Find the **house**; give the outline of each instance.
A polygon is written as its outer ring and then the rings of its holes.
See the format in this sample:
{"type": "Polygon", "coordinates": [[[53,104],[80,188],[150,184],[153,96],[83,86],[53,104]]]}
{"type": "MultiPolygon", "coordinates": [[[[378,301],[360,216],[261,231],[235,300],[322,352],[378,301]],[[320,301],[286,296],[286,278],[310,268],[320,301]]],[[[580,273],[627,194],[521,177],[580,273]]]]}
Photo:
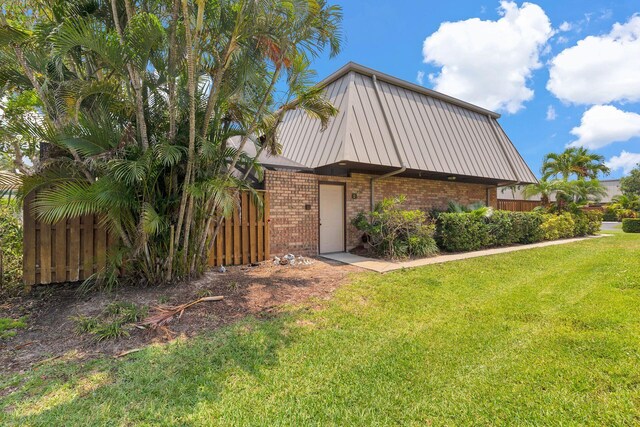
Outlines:
{"type": "Polygon", "coordinates": [[[270,194],[270,240],[272,254],[293,253],[307,256],[348,250],[361,242],[361,235],[349,222],[359,211],[370,211],[375,204],[385,198],[402,194],[407,196],[407,208],[429,210],[446,208],[449,200],[465,204],[481,202],[494,207],[497,202],[497,186],[533,183],[538,181],[497,121],[499,114],[354,63],[349,63],[320,83],[339,113],[323,131],[319,121],[300,111],[291,111],[285,116],[279,132],[283,155],[275,157],[262,156],[261,160],[266,169],[263,186],[270,194]]]}

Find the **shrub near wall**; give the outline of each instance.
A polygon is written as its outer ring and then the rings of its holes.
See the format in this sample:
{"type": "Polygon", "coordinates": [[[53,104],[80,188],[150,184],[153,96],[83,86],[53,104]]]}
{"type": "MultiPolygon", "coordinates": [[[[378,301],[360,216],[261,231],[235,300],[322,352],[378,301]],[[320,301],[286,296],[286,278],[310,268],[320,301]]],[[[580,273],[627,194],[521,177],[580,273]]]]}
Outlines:
{"type": "Polygon", "coordinates": [[[491,246],[492,242],[489,225],[485,218],[474,213],[443,213],[438,216],[437,229],[437,239],[439,247],[445,251],[454,252],[460,252],[477,250],[486,247],[491,246]]]}
{"type": "Polygon", "coordinates": [[[399,197],[385,199],[377,205],[374,211],[369,214],[361,212],[352,220],[352,224],[359,230],[365,233],[371,250],[380,256],[387,258],[424,257],[436,254],[439,250],[433,237],[435,226],[424,211],[416,210],[405,210],[401,208],[405,200],[404,196],[399,197]]]}
{"type": "Polygon", "coordinates": [[[631,218],[627,218],[622,220],[622,228],[624,232],[629,233],[640,233],[640,219],[631,218]]]}

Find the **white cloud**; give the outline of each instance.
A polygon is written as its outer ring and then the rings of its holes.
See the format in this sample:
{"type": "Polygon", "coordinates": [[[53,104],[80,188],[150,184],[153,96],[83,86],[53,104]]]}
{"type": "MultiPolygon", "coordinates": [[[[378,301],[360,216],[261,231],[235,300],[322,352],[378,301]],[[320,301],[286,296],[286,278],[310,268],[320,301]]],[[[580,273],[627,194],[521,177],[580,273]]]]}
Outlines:
{"type": "Polygon", "coordinates": [[[557,118],[557,114],[554,107],[551,105],[549,105],[547,109],[546,116],[546,120],[551,121],[555,120],[557,118]]]}
{"type": "Polygon", "coordinates": [[[558,44],[564,44],[568,43],[569,39],[563,36],[561,36],[557,38],[556,41],[558,44]]]}
{"type": "Polygon", "coordinates": [[[578,139],[570,144],[570,146],[583,146],[590,149],[596,149],[604,147],[614,142],[623,142],[635,137],[640,137],[640,115],[632,112],[626,112],[609,105],[597,105],[592,107],[583,114],[580,125],[571,129],[571,134],[575,135],[578,139]]]}
{"type": "Polygon", "coordinates": [[[571,23],[564,21],[559,27],[558,29],[563,32],[569,31],[573,28],[572,27],[571,23]]]}
{"type": "Polygon", "coordinates": [[[631,153],[626,151],[622,151],[620,155],[611,157],[606,163],[608,167],[612,170],[622,169],[625,174],[627,174],[640,163],[640,153],[631,153]]]}
{"type": "Polygon", "coordinates": [[[533,98],[534,92],[527,85],[533,70],[541,67],[539,60],[540,53],[553,33],[550,21],[543,9],[533,3],[525,3],[519,8],[515,2],[501,1],[499,10],[502,17],[496,21],[474,18],[463,21],[442,23],[437,31],[425,39],[423,46],[424,62],[434,64],[442,69],[431,80],[437,90],[493,110],[505,110],[510,113],[515,113],[523,107],[523,103],[533,98]]]}
{"type": "Polygon", "coordinates": [[[418,83],[418,84],[423,85],[424,83],[425,72],[423,71],[418,71],[417,75],[416,80],[418,83]]]}
{"type": "Polygon", "coordinates": [[[577,42],[575,46],[565,49],[552,59],[550,69],[550,79],[546,86],[556,97],[564,101],[579,104],[601,104],[617,101],[640,101],[640,37],[640,15],[633,15],[626,24],[615,23],[610,33],[600,36],[589,36],[577,42]]]}

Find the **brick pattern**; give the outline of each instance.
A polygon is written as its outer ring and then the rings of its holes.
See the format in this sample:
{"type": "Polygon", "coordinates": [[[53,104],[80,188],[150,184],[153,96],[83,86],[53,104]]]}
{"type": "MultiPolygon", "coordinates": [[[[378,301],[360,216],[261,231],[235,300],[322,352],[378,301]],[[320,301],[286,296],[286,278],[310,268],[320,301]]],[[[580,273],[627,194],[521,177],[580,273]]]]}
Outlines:
{"type": "MultiPolygon", "coordinates": [[[[350,220],[359,212],[370,210],[370,175],[360,174],[353,174],[349,177],[327,176],[279,171],[265,171],[265,189],[270,192],[271,202],[270,226],[271,230],[271,254],[278,255],[290,253],[307,256],[317,255],[318,245],[319,184],[323,182],[346,183],[347,247],[352,248],[360,243],[361,233],[350,224],[350,220]]],[[[487,188],[489,192],[489,204],[493,207],[497,206],[497,188],[484,185],[410,178],[391,177],[375,181],[375,204],[385,198],[404,194],[406,198],[405,206],[409,209],[445,209],[450,199],[465,204],[487,201],[487,188]]]]}

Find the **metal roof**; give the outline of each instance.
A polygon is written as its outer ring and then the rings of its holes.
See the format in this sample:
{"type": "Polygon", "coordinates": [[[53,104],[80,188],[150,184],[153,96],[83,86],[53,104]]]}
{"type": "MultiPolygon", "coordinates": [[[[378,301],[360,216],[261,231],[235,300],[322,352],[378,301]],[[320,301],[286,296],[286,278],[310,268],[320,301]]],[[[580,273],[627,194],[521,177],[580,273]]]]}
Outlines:
{"type": "Polygon", "coordinates": [[[319,84],[325,88],[327,96],[339,110],[339,114],[331,121],[327,129],[321,132],[320,123],[299,110],[287,112],[280,129],[280,142],[283,147],[282,156],[311,169],[342,162],[348,162],[400,168],[404,166],[412,170],[488,179],[503,182],[538,182],[535,177],[497,121],[500,116],[495,113],[451,97],[350,62],[319,84]]]}
{"type": "MultiPolygon", "coordinates": [[[[280,155],[271,155],[264,151],[259,155],[257,160],[259,164],[267,168],[295,170],[309,170],[309,168],[302,164],[296,162],[290,159],[280,155]]],[[[250,140],[248,140],[242,151],[250,157],[255,157],[257,154],[257,150],[255,144],[250,140]]],[[[232,136],[227,141],[228,144],[233,147],[238,148],[242,138],[239,136],[232,136]]]]}

